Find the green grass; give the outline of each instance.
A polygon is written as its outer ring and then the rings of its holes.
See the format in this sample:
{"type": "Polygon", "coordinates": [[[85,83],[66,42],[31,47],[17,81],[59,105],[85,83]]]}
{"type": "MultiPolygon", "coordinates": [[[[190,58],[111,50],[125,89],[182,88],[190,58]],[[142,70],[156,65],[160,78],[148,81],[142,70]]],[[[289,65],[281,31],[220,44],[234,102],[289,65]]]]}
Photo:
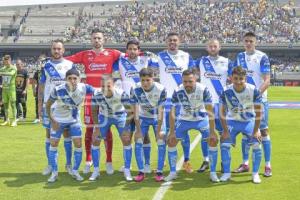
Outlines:
{"type": "MultiPolygon", "coordinates": [[[[65,173],[64,166],[64,151],[61,143],[59,150],[59,181],[53,184],[47,184],[46,181],[48,177],[42,176],[41,172],[45,166],[46,162],[44,151],[44,129],[39,125],[33,125],[28,122],[34,120],[34,109],[33,98],[29,95],[28,105],[29,109],[29,121],[20,125],[16,128],[4,127],[0,127],[1,154],[0,155],[0,200],[13,199],[28,199],[32,200],[37,199],[73,199],[71,200],[80,199],[151,199],[160,185],[153,180],[152,176],[148,176],[146,180],[142,183],[128,183],[123,180],[123,175],[117,172],[112,176],[106,175],[104,171],[101,171],[102,175],[99,181],[92,183],[86,180],[81,183],[75,181],[65,173]]],[[[241,199],[249,199],[253,200],[258,199],[299,199],[299,192],[300,178],[299,167],[300,157],[299,134],[300,126],[299,122],[300,110],[270,110],[270,128],[272,139],[272,154],[273,178],[262,178],[262,183],[258,185],[251,184],[251,173],[237,175],[233,175],[233,179],[229,183],[223,184],[213,184],[208,181],[208,172],[201,174],[195,173],[188,175],[183,172],[179,173],[180,178],[176,180],[165,195],[165,199],[241,199]]],[[[269,89],[269,96],[272,101],[300,101],[300,88],[274,87],[269,89]]],[[[123,164],[121,143],[114,132],[114,143],[113,160],[114,168],[117,169],[123,164]]],[[[192,153],[191,157],[193,165],[195,169],[199,167],[202,161],[200,146],[199,144],[192,153]]],[[[240,145],[232,149],[232,167],[236,167],[241,161],[240,145]]],[[[156,167],[156,146],[152,143],[152,168],[156,167]]],[[[104,163],[104,159],[105,155],[102,144],[101,159],[101,170],[105,170],[104,163]]],[[[135,158],[133,157],[132,161],[133,167],[133,175],[137,174],[135,158]]],[[[260,172],[263,172],[264,162],[262,164],[260,172]]],[[[197,133],[193,131],[192,138],[194,138],[197,133]]],[[[169,166],[165,166],[166,174],[169,166]]],[[[151,140],[154,141],[153,135],[151,140]]]]}

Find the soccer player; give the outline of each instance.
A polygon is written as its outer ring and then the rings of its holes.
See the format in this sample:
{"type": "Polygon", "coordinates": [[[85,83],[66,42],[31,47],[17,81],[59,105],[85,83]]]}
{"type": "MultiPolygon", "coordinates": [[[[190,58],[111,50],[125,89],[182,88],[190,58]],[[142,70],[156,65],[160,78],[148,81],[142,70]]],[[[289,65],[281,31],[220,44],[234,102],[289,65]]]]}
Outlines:
{"type": "MultiPolygon", "coordinates": [[[[79,52],[74,55],[65,58],[75,63],[83,64],[85,68],[86,79],[86,83],[96,88],[100,88],[101,84],[101,74],[111,74],[113,69],[113,63],[118,60],[121,53],[117,50],[110,49],[106,49],[103,47],[105,40],[103,32],[99,29],[93,29],[91,35],[91,40],[93,49],[79,52]]],[[[83,173],[86,174],[90,172],[90,168],[92,164],[91,147],[92,142],[93,126],[91,107],[91,96],[87,96],[86,98],[84,110],[84,121],[87,126],[85,136],[86,163],[83,173]]],[[[109,131],[106,138],[105,142],[106,152],[106,170],[107,174],[113,174],[114,170],[112,164],[112,144],[113,146],[112,134],[110,130],[109,131]]]]}
{"type": "Polygon", "coordinates": [[[101,140],[106,138],[108,131],[112,125],[115,125],[118,131],[121,140],[123,145],[124,169],[124,176],[127,181],[133,181],[130,171],[131,159],[132,155],[131,136],[131,129],[128,117],[133,117],[127,114],[126,110],[130,110],[130,99],[128,94],[121,89],[115,88],[114,83],[113,77],[111,75],[102,76],[102,85],[101,89],[95,91],[92,100],[92,111],[93,115],[94,129],[92,151],[92,158],[94,166],[94,170],[89,180],[94,181],[100,176],[99,169],[100,151],[99,147],[101,140]]]}
{"type": "MultiPolygon", "coordinates": [[[[226,86],[227,80],[229,77],[231,67],[231,63],[229,59],[219,55],[219,52],[221,48],[220,43],[217,39],[210,39],[207,44],[206,48],[208,55],[201,58],[197,64],[197,66],[200,70],[201,83],[207,87],[209,91],[212,96],[212,104],[213,102],[215,121],[216,129],[221,135],[222,129],[219,117],[219,99],[226,86]]],[[[203,172],[208,169],[210,164],[210,179],[214,182],[219,182],[216,173],[216,168],[218,157],[218,150],[217,146],[209,146],[209,153],[210,163],[207,157],[204,157],[205,160],[201,166],[198,170],[199,173],[203,172]]],[[[202,152],[208,151],[204,141],[208,138],[202,138],[202,152]]],[[[218,138],[216,136],[214,139],[216,143],[218,138]]]]}
{"type": "Polygon", "coordinates": [[[84,100],[86,94],[93,94],[94,90],[89,84],[80,83],[80,74],[74,67],[66,72],[66,83],[56,86],[51,92],[50,96],[46,104],[46,111],[51,123],[50,142],[51,144],[49,152],[49,158],[51,165],[52,169],[52,173],[47,182],[56,182],[58,175],[58,162],[57,164],[58,151],[57,149],[61,136],[66,129],[68,130],[72,138],[74,146],[74,162],[71,175],[78,181],[83,181],[83,177],[79,174],[78,170],[80,166],[82,158],[82,147],[80,113],[80,109],[81,105],[84,100]]]}
{"type": "MultiPolygon", "coordinates": [[[[114,70],[119,72],[121,77],[121,82],[122,88],[129,96],[130,94],[131,88],[136,86],[140,81],[139,73],[141,69],[149,67],[152,68],[157,68],[158,64],[156,59],[149,56],[141,55],[140,48],[140,44],[138,40],[133,39],[127,42],[126,47],[126,55],[121,55],[119,59],[114,65],[114,70]]],[[[146,173],[151,173],[150,162],[151,145],[150,142],[149,135],[147,134],[144,139],[143,148],[145,162],[144,171],[146,173]]],[[[131,133],[133,133],[135,129],[134,121],[132,121],[132,128],[131,133]]]]}
{"type": "Polygon", "coordinates": [[[156,181],[159,182],[163,180],[163,170],[165,157],[166,147],[166,138],[165,125],[163,124],[164,118],[164,106],[166,99],[167,94],[164,86],[154,81],[153,77],[154,75],[152,68],[143,68],[139,73],[141,82],[135,87],[131,89],[131,98],[133,106],[134,114],[134,118],[136,127],[135,138],[135,154],[138,167],[139,173],[135,178],[135,182],[140,182],[144,180],[145,176],[144,170],[143,155],[143,139],[148,132],[151,125],[153,127],[158,147],[158,163],[155,178],[156,181]]]}
{"type": "Polygon", "coordinates": [[[254,183],[260,183],[261,181],[258,173],[261,160],[261,137],[259,129],[261,118],[262,99],[261,94],[257,88],[253,85],[246,83],[246,70],[239,66],[234,68],[232,72],[232,76],[231,80],[233,84],[229,85],[222,94],[220,100],[221,109],[220,110],[223,132],[221,138],[221,158],[223,166],[224,174],[221,176],[220,181],[225,182],[231,179],[230,167],[231,159],[230,151],[231,145],[235,146],[236,140],[236,136],[241,132],[247,139],[247,145],[252,146],[253,152],[253,161],[252,179],[254,183]]]}
{"type": "MultiPolygon", "coordinates": [[[[68,70],[73,68],[73,63],[63,58],[63,55],[65,51],[64,45],[61,40],[54,40],[51,45],[51,52],[52,56],[45,64],[42,68],[41,74],[38,91],[38,102],[39,116],[42,116],[43,126],[46,130],[46,136],[45,147],[48,164],[44,170],[42,174],[45,175],[49,175],[52,170],[51,164],[49,159],[50,137],[50,127],[51,125],[49,117],[46,112],[45,105],[49,98],[51,90],[56,86],[61,84],[65,82],[65,75],[68,70]]],[[[72,145],[72,141],[67,131],[64,131],[64,144],[66,155],[66,169],[70,175],[71,173],[71,167],[72,145]]]]}
{"type": "Polygon", "coordinates": [[[177,150],[176,146],[178,142],[178,140],[182,140],[188,132],[189,130],[193,129],[197,130],[201,132],[203,138],[208,138],[210,133],[211,134],[215,135],[215,126],[213,110],[211,95],[207,87],[200,83],[196,82],[196,75],[195,70],[189,69],[183,71],[182,76],[183,82],[173,93],[171,101],[172,101],[172,105],[170,113],[170,132],[167,140],[168,142],[168,157],[170,168],[170,174],[163,179],[166,181],[170,181],[177,178],[176,166],[177,158],[177,150]],[[178,105],[180,107],[180,111],[179,116],[176,116],[176,108],[178,105]]]}
{"type": "MultiPolygon", "coordinates": [[[[166,87],[167,95],[167,101],[165,107],[165,112],[166,124],[167,132],[169,132],[169,114],[171,105],[171,101],[172,95],[174,91],[182,82],[182,72],[187,69],[195,66],[194,62],[191,56],[186,52],[179,50],[180,42],[180,38],[179,34],[174,32],[170,32],[167,36],[166,41],[167,46],[167,50],[158,53],[158,59],[159,71],[160,83],[166,87]]],[[[189,161],[190,149],[190,139],[188,134],[185,134],[185,138],[182,139],[181,143],[183,148],[184,154],[184,162],[183,167],[187,173],[191,173],[193,170],[191,165],[189,161]]]]}
{"type": "Polygon", "coordinates": [[[19,120],[23,120],[26,119],[27,109],[26,100],[27,102],[27,91],[29,84],[29,77],[28,72],[26,68],[24,68],[24,64],[22,60],[21,59],[17,59],[16,62],[17,69],[16,84],[16,94],[17,98],[16,99],[17,117],[19,120]],[[21,107],[20,105],[21,103],[21,107]]]}
{"type": "Polygon", "coordinates": [[[9,125],[10,121],[9,120],[9,105],[11,105],[13,117],[13,122],[12,120],[11,126],[13,127],[17,126],[16,103],[16,81],[17,69],[11,62],[11,56],[6,54],[3,58],[3,66],[0,70],[0,76],[2,76],[2,99],[4,106],[6,120],[0,125],[2,126],[9,125]]]}
{"type": "MultiPolygon", "coordinates": [[[[262,96],[263,105],[262,122],[261,120],[260,130],[262,137],[262,142],[264,151],[265,163],[265,169],[264,176],[268,177],[272,176],[271,163],[271,143],[268,128],[268,110],[267,89],[270,84],[270,62],[268,56],[264,53],[260,51],[256,50],[256,36],[253,32],[249,32],[244,35],[243,39],[245,50],[245,52],[238,53],[236,61],[238,66],[241,66],[247,70],[247,82],[253,85],[258,88],[262,96]]],[[[248,158],[249,160],[249,147],[246,142],[245,136],[242,140],[242,145],[243,163],[234,171],[238,173],[249,171],[248,158]]]]}

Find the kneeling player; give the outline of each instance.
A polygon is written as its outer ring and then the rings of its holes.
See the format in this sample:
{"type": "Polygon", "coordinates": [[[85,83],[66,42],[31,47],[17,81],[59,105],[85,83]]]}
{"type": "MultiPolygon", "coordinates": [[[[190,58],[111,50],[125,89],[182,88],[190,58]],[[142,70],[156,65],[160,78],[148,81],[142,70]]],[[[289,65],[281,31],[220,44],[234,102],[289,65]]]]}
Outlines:
{"type": "Polygon", "coordinates": [[[57,149],[60,138],[63,133],[65,129],[68,129],[73,141],[75,147],[74,152],[74,163],[72,171],[72,175],[76,180],[81,181],[83,180],[78,171],[82,158],[82,145],[81,134],[82,134],[80,118],[80,106],[84,99],[86,94],[93,94],[94,90],[92,87],[86,84],[80,83],[80,77],[79,72],[75,69],[71,69],[66,72],[66,77],[67,83],[65,83],[55,87],[52,91],[50,97],[47,102],[46,107],[46,111],[51,120],[50,143],[49,159],[51,164],[52,169],[52,173],[47,182],[55,182],[58,176],[58,172],[57,159],[58,153],[57,149]],[[52,112],[51,111],[51,106],[56,103],[52,112]]]}
{"type": "Polygon", "coordinates": [[[240,133],[247,137],[247,142],[250,147],[251,144],[253,151],[253,172],[252,178],[254,183],[260,183],[261,181],[258,173],[261,161],[262,154],[261,145],[261,137],[259,129],[261,118],[261,108],[262,98],[259,91],[252,85],[246,83],[246,71],[241,67],[235,67],[232,73],[232,84],[223,93],[220,98],[221,110],[221,122],[223,130],[221,138],[221,156],[224,173],[220,179],[220,181],[226,182],[231,178],[230,167],[231,160],[230,151],[231,145],[235,145],[236,140],[236,136],[240,133]]]}
{"type": "Polygon", "coordinates": [[[118,89],[114,87],[114,83],[113,79],[111,75],[107,75],[102,77],[102,85],[101,90],[96,90],[93,96],[92,101],[92,105],[93,121],[99,123],[95,123],[94,128],[92,150],[92,158],[94,166],[94,170],[89,180],[94,181],[100,176],[99,169],[100,151],[99,146],[102,139],[106,139],[108,131],[112,125],[115,125],[118,131],[123,144],[124,168],[124,176],[127,181],[132,181],[130,170],[131,159],[132,155],[130,124],[127,125],[127,117],[132,117],[126,114],[126,110],[130,105],[130,101],[129,96],[122,89],[118,89]],[[100,112],[98,111],[100,106],[100,112]]]}
{"type": "Polygon", "coordinates": [[[155,134],[158,147],[158,164],[156,172],[155,180],[158,182],[163,180],[163,170],[165,157],[166,145],[165,138],[166,140],[165,127],[163,124],[164,112],[164,106],[166,99],[166,92],[164,87],[160,84],[154,81],[153,77],[154,75],[152,68],[143,68],[139,73],[141,82],[137,86],[131,90],[131,99],[134,106],[134,114],[136,127],[135,140],[135,154],[139,172],[138,176],[135,177],[135,181],[140,182],[144,180],[145,176],[144,172],[143,153],[143,140],[149,130],[149,127],[152,126],[155,134]]]}
{"type": "Polygon", "coordinates": [[[183,71],[182,80],[183,78],[183,84],[178,87],[176,91],[174,91],[171,101],[172,101],[172,106],[170,116],[170,134],[168,137],[168,156],[170,168],[170,174],[163,179],[166,181],[170,181],[177,178],[176,168],[177,156],[177,146],[178,140],[182,140],[185,136],[189,130],[193,129],[198,130],[202,133],[202,138],[207,139],[210,133],[215,135],[215,126],[213,110],[211,95],[206,87],[200,83],[196,83],[196,77],[194,71],[190,69],[183,71]],[[175,124],[175,114],[176,106],[180,106],[180,112],[175,124]]]}

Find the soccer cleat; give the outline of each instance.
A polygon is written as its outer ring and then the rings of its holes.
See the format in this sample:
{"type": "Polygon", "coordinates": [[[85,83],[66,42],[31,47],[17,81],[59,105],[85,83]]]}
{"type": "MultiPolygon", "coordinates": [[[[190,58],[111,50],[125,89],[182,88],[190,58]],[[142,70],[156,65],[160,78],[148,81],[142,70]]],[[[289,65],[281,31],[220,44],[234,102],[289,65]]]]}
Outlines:
{"type": "Polygon", "coordinates": [[[216,173],[217,172],[211,172],[210,175],[210,180],[215,183],[221,182],[220,181],[216,173]]]}
{"type": "Polygon", "coordinates": [[[261,183],[261,180],[258,173],[257,174],[253,174],[252,177],[253,183],[257,184],[261,183]]]}
{"type": "Polygon", "coordinates": [[[36,119],[31,123],[35,124],[40,123],[40,120],[38,119],[36,119]]]}
{"type": "Polygon", "coordinates": [[[241,164],[238,168],[233,171],[235,173],[240,173],[249,172],[249,166],[245,164],[241,164]]]}
{"type": "Polygon", "coordinates": [[[142,172],[138,172],[140,173],[133,179],[137,182],[142,182],[144,180],[145,176],[146,175],[142,172]]]}
{"type": "Polygon", "coordinates": [[[7,126],[11,123],[9,122],[11,121],[8,120],[4,121],[4,122],[0,124],[2,126],[7,126]]]}
{"type": "Polygon", "coordinates": [[[46,175],[44,176],[49,175],[50,175],[52,171],[52,169],[51,165],[49,165],[43,170],[42,175],[46,175]]]}
{"type": "Polygon", "coordinates": [[[92,175],[90,176],[89,181],[96,181],[99,177],[100,179],[100,175],[99,171],[93,171],[92,175]]]}
{"type": "Polygon", "coordinates": [[[209,162],[207,161],[203,161],[202,165],[201,166],[197,171],[198,173],[202,173],[206,171],[208,168],[209,170],[209,162]]]}
{"type": "Polygon", "coordinates": [[[222,182],[226,182],[230,180],[231,178],[231,173],[225,173],[220,177],[220,181],[222,182]]]}
{"type": "Polygon", "coordinates": [[[66,164],[65,169],[68,173],[70,175],[72,175],[72,166],[71,165],[67,165],[66,164]]]}
{"type": "Polygon", "coordinates": [[[123,173],[124,171],[124,167],[125,169],[124,165],[120,167],[119,172],[123,173]]]}
{"type": "Polygon", "coordinates": [[[83,181],[84,179],[79,173],[76,169],[76,172],[74,169],[72,172],[72,177],[78,181],[83,181]]]}
{"type": "Polygon", "coordinates": [[[88,174],[90,171],[90,167],[91,169],[92,162],[86,162],[86,164],[83,170],[83,174],[88,174]]]}
{"type": "Polygon", "coordinates": [[[111,162],[107,162],[106,165],[106,172],[108,175],[112,175],[114,172],[114,170],[111,162]]]}
{"type": "Polygon", "coordinates": [[[124,169],[124,176],[126,181],[132,181],[133,179],[131,175],[131,173],[129,169],[124,169]]]}
{"type": "Polygon", "coordinates": [[[168,176],[164,178],[164,181],[168,182],[174,180],[178,178],[176,177],[178,177],[176,172],[171,172],[168,176]]]}
{"type": "Polygon", "coordinates": [[[50,178],[48,179],[48,183],[52,183],[56,181],[58,176],[58,172],[52,172],[50,178]]]}
{"type": "Polygon", "coordinates": [[[144,169],[144,173],[149,174],[151,174],[151,170],[150,165],[146,164],[145,163],[144,169]]]}
{"type": "Polygon", "coordinates": [[[271,177],[272,175],[272,171],[271,167],[266,166],[265,168],[264,177],[271,177]]]}
{"type": "Polygon", "coordinates": [[[163,174],[161,172],[157,172],[155,176],[155,181],[158,182],[162,182],[164,179],[163,174]]]}
{"type": "Polygon", "coordinates": [[[187,173],[192,173],[193,171],[191,163],[188,161],[187,161],[183,163],[183,168],[186,172],[187,173]]]}
{"type": "Polygon", "coordinates": [[[12,122],[10,126],[12,127],[16,127],[17,125],[17,121],[15,120],[13,121],[12,122]]]}

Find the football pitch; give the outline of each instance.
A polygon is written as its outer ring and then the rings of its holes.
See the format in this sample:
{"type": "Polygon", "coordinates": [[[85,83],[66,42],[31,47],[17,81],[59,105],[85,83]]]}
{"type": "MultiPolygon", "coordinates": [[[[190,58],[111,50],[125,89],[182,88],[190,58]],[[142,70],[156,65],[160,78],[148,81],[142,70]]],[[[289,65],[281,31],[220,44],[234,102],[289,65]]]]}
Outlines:
{"type": "MultiPolygon", "coordinates": [[[[9,200],[18,199],[22,200],[61,199],[67,200],[86,199],[90,200],[95,199],[153,199],[158,190],[164,190],[165,193],[160,196],[164,199],[207,199],[212,200],[217,199],[228,200],[237,199],[241,200],[246,199],[256,200],[269,199],[294,199],[300,199],[300,148],[299,141],[300,119],[300,109],[271,109],[269,115],[269,124],[272,142],[272,163],[273,175],[270,179],[262,177],[262,184],[256,185],[251,182],[251,173],[233,174],[232,180],[227,183],[220,183],[214,184],[209,181],[209,171],[202,174],[195,172],[189,175],[180,170],[178,179],[173,182],[171,186],[164,186],[154,181],[153,174],[146,176],[146,180],[142,183],[126,182],[118,170],[123,164],[123,156],[121,143],[118,134],[114,131],[113,164],[115,171],[114,175],[106,175],[105,170],[105,150],[101,143],[101,178],[95,182],[88,182],[88,175],[83,182],[77,182],[65,172],[64,166],[65,160],[63,142],[60,143],[59,152],[59,176],[57,182],[50,184],[46,183],[48,176],[40,175],[46,164],[44,149],[45,132],[41,125],[35,125],[31,123],[34,119],[34,100],[29,90],[28,107],[28,118],[26,122],[20,122],[18,127],[0,127],[0,200],[9,200]]],[[[270,102],[300,102],[300,87],[271,87],[268,94],[270,102]]],[[[191,154],[191,162],[195,171],[203,163],[199,142],[191,154]]],[[[240,137],[239,135],[236,149],[232,147],[232,169],[238,166],[241,162],[240,137]]],[[[151,131],[152,150],[151,155],[151,168],[155,169],[157,157],[157,146],[151,131]]],[[[133,150],[132,167],[132,176],[138,174],[133,150]]],[[[191,143],[198,134],[195,130],[191,132],[191,143]]],[[[164,175],[169,174],[169,167],[166,163],[164,175]]],[[[178,145],[179,153],[179,159],[182,155],[181,145],[178,145]]],[[[263,158],[260,173],[264,171],[264,156],[263,158]]],[[[220,163],[216,169],[220,171],[220,163]]],[[[80,173],[84,164],[82,161],[80,173]]]]}

